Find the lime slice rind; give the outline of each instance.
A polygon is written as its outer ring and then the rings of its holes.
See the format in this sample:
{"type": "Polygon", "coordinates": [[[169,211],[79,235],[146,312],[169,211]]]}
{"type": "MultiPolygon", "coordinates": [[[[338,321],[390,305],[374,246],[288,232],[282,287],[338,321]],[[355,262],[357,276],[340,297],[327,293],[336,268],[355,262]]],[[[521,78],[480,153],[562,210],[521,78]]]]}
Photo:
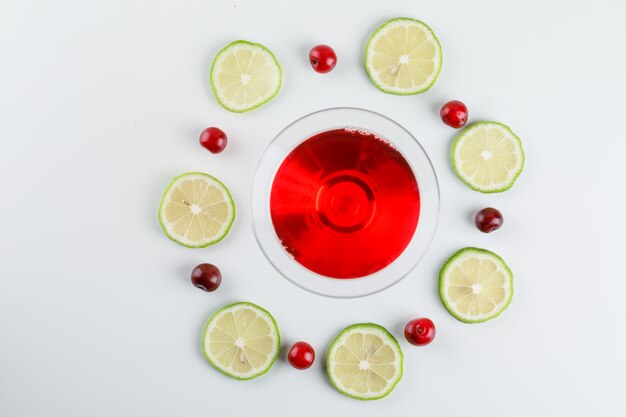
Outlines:
{"type": "Polygon", "coordinates": [[[454,171],[458,178],[472,189],[482,193],[497,193],[509,190],[515,183],[522,171],[525,163],[525,156],[520,138],[507,126],[501,123],[492,121],[487,121],[483,122],[477,122],[466,128],[457,136],[452,145],[452,164],[454,171]],[[479,184],[463,171],[458,153],[459,148],[464,140],[474,133],[476,129],[484,129],[489,128],[499,129],[513,141],[515,145],[515,149],[518,156],[518,163],[516,167],[511,170],[507,179],[498,183],[487,185],[479,184]]]}
{"type": "Polygon", "coordinates": [[[168,238],[173,241],[187,248],[203,248],[217,243],[224,239],[230,230],[234,221],[236,214],[236,210],[234,202],[228,188],[218,179],[208,174],[200,172],[188,172],[175,177],[167,186],[160,203],[158,216],[160,225],[168,238]],[[204,241],[200,243],[187,241],[182,237],[175,234],[168,222],[164,217],[165,206],[169,203],[172,189],[178,185],[180,181],[187,178],[191,179],[194,176],[199,177],[209,182],[217,187],[224,195],[224,202],[228,205],[230,214],[228,221],[222,224],[220,231],[216,233],[214,238],[204,241]]]}
{"type": "Polygon", "coordinates": [[[229,111],[236,113],[244,113],[255,109],[265,104],[274,98],[278,93],[282,85],[282,69],[273,52],[262,44],[250,42],[245,40],[238,40],[230,43],[220,50],[215,57],[212,63],[210,73],[210,84],[215,97],[220,106],[229,111]],[[274,65],[276,84],[269,94],[265,95],[262,99],[248,106],[237,106],[236,104],[227,102],[218,86],[219,84],[216,80],[217,72],[218,68],[226,54],[239,47],[250,48],[268,57],[274,65]]]}
{"type": "Polygon", "coordinates": [[[372,83],[381,91],[389,94],[400,95],[413,95],[422,93],[430,89],[436,81],[442,68],[442,58],[443,54],[440,42],[430,27],[422,21],[405,17],[400,17],[389,20],[375,30],[367,42],[364,63],[365,69],[372,83]],[[372,50],[374,45],[385,32],[395,25],[403,25],[416,26],[420,28],[434,46],[435,52],[433,61],[434,69],[429,75],[426,81],[412,88],[398,88],[384,85],[384,84],[373,68],[372,60],[375,54],[372,50]]]}
{"type": "Polygon", "coordinates": [[[280,349],[280,335],[276,321],[268,311],[261,307],[253,303],[247,302],[237,302],[221,308],[213,314],[204,327],[202,334],[202,351],[205,358],[215,369],[225,375],[238,380],[248,380],[253,379],[265,374],[271,369],[279,355],[280,349]],[[219,318],[225,313],[241,310],[246,308],[253,310],[269,324],[273,330],[274,344],[275,346],[274,353],[268,356],[266,361],[263,365],[258,367],[247,374],[235,374],[232,370],[225,367],[212,357],[208,347],[207,336],[217,323],[219,318]]]}
{"type": "Polygon", "coordinates": [[[488,250],[474,247],[467,247],[458,251],[449,258],[443,265],[440,271],[438,289],[441,300],[444,306],[449,313],[458,320],[465,323],[482,323],[493,319],[499,316],[510,304],[512,300],[514,291],[513,286],[513,274],[508,266],[500,256],[488,250]],[[463,261],[473,257],[482,260],[488,260],[496,264],[500,273],[501,271],[505,278],[503,287],[505,294],[503,301],[495,306],[489,313],[481,315],[476,315],[464,314],[456,307],[456,303],[446,294],[451,285],[450,280],[450,273],[452,269],[463,261]]]}
{"type": "Polygon", "coordinates": [[[390,394],[401,379],[403,374],[403,353],[395,337],[383,327],[377,324],[371,323],[362,323],[349,326],[342,330],[335,338],[332,342],[328,350],[326,367],[330,383],[337,391],[351,398],[362,400],[374,400],[381,399],[390,394]],[[350,389],[341,383],[339,379],[335,377],[335,373],[333,369],[337,362],[335,358],[337,350],[346,342],[347,338],[355,333],[373,334],[379,337],[383,340],[385,345],[390,347],[394,353],[394,375],[388,379],[386,387],[378,392],[368,394],[364,395],[350,389]]]}

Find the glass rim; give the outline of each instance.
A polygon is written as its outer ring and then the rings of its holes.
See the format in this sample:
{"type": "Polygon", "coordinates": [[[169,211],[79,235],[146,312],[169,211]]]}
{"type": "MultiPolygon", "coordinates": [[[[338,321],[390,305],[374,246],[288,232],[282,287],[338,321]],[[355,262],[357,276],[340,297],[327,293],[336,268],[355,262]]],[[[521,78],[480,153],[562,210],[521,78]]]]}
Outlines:
{"type": "Polygon", "coordinates": [[[397,283],[415,268],[426,252],[434,236],[438,221],[440,205],[440,197],[438,181],[431,161],[423,147],[408,130],[387,116],[369,110],[352,107],[335,107],[316,111],[303,116],[288,125],[277,134],[265,149],[256,167],[251,185],[250,200],[252,222],[255,238],[264,255],[276,270],[293,283],[311,292],[329,297],[346,298],[358,297],[377,293],[397,283]],[[277,171],[286,156],[299,144],[318,133],[340,128],[355,128],[370,132],[392,144],[402,155],[409,164],[417,181],[420,195],[420,212],[417,227],[408,245],[398,257],[388,265],[375,273],[363,277],[346,279],[332,278],[315,273],[298,263],[283,247],[275,231],[270,212],[270,191],[277,171]]]}

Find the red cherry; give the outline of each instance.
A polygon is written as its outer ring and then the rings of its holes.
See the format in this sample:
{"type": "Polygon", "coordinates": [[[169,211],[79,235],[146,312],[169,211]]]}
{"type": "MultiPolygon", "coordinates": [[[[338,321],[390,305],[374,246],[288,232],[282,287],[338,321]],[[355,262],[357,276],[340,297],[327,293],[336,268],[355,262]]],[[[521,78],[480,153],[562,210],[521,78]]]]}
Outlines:
{"type": "Polygon", "coordinates": [[[210,127],[202,131],[199,140],[201,145],[212,153],[217,154],[221,152],[225,149],[228,140],[226,135],[221,129],[214,127],[210,127]]]}
{"type": "Polygon", "coordinates": [[[459,128],[463,127],[466,123],[468,118],[468,110],[465,104],[458,100],[454,100],[448,102],[441,108],[440,113],[441,118],[444,123],[454,128],[459,128]]]}
{"type": "Polygon", "coordinates": [[[434,323],[429,318],[420,318],[409,321],[406,325],[404,331],[405,336],[408,342],[417,346],[423,346],[431,343],[435,336],[436,332],[434,323]]]}
{"type": "Polygon", "coordinates": [[[479,211],[475,217],[475,225],[480,231],[485,233],[489,233],[498,229],[502,226],[503,222],[503,217],[500,211],[494,208],[489,207],[479,211]]]}
{"type": "Polygon", "coordinates": [[[312,66],[315,71],[319,73],[327,73],[331,71],[336,65],[337,59],[336,55],[334,51],[330,46],[326,45],[317,45],[311,49],[309,55],[309,59],[312,66]]]}
{"type": "Polygon", "coordinates": [[[220,286],[222,279],[219,268],[211,264],[205,263],[197,266],[193,269],[191,276],[191,280],[194,286],[208,292],[213,292],[220,286]]]}
{"type": "Polygon", "coordinates": [[[288,361],[294,368],[302,370],[309,368],[313,364],[315,357],[315,353],[313,348],[309,343],[301,341],[294,343],[294,344],[289,351],[288,356],[288,361]]]}

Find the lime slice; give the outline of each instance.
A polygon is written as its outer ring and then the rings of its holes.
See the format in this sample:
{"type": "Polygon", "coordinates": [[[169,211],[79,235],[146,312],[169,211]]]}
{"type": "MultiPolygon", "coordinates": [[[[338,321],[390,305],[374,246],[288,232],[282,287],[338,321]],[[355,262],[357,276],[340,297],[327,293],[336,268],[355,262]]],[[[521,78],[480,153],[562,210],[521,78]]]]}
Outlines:
{"type": "Polygon", "coordinates": [[[367,323],[349,326],[339,333],[330,346],[327,358],[327,371],[331,384],[340,392],[349,397],[364,400],[380,399],[388,395],[394,388],[401,378],[403,370],[403,354],[397,341],[385,328],[376,324],[367,323]]]}
{"type": "Polygon", "coordinates": [[[173,179],[164,193],[159,210],[159,220],[162,227],[169,238],[184,246],[195,248],[204,247],[217,243],[225,237],[233,222],[235,215],[235,206],[229,191],[219,180],[207,174],[194,172],[183,174],[173,179]]]}
{"type": "Polygon", "coordinates": [[[272,99],[278,92],[281,86],[282,72],[281,68],[272,52],[263,45],[240,40],[229,44],[219,51],[213,61],[210,76],[212,89],[219,104],[228,110],[235,112],[245,112],[257,108],[272,99]]]}
{"type": "Polygon", "coordinates": [[[522,170],[525,158],[520,139],[513,133],[509,127],[497,122],[480,122],[472,125],[461,132],[454,142],[452,150],[452,163],[457,176],[464,182],[473,189],[485,193],[493,193],[505,191],[512,187],[522,170]]]}
{"type": "Polygon", "coordinates": [[[439,282],[439,291],[441,299],[445,307],[454,317],[463,322],[470,323],[483,322],[494,318],[507,308],[511,301],[513,293],[512,272],[501,258],[492,252],[482,249],[469,247],[460,250],[447,260],[440,271],[439,282]]]}
{"type": "Polygon", "coordinates": [[[442,66],[442,51],[439,41],[430,28],[422,22],[411,18],[396,18],[386,22],[375,31],[367,43],[365,57],[365,68],[373,84],[383,92],[400,95],[409,95],[421,93],[429,89],[435,82],[442,66]]]}
{"type": "Polygon", "coordinates": [[[272,366],[278,356],[280,344],[280,337],[276,322],[269,312],[254,304],[246,302],[239,302],[227,306],[216,312],[206,324],[202,338],[203,353],[210,364],[223,373],[236,379],[245,380],[257,377],[267,372],[272,366]]]}

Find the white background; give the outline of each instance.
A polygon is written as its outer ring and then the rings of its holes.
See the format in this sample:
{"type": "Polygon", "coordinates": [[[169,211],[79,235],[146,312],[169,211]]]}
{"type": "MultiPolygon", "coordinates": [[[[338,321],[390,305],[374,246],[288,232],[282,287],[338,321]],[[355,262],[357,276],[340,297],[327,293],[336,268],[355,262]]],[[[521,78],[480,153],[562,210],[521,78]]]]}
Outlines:
{"type": "Polygon", "coordinates": [[[0,9],[0,416],[99,416],[402,415],[438,416],[625,415],[626,277],[623,260],[625,119],[625,2],[377,1],[220,1],[71,1],[4,1],[0,9]],[[268,142],[287,124],[309,112],[333,106],[357,106],[383,113],[408,128],[428,151],[439,177],[442,199],[440,226],[428,254],[413,272],[397,285],[377,295],[351,300],[329,299],[306,292],[280,276],[264,258],[253,237],[248,200],[254,168],[268,142]],[[247,299],[270,309],[279,323],[285,347],[302,338],[315,345],[319,359],[309,371],[295,371],[282,358],[266,376],[247,382],[234,381],[216,372],[202,358],[198,342],[203,323],[220,305],[247,299]],[[480,195],[454,177],[448,159],[455,131],[439,122],[438,109],[448,99],[460,99],[469,106],[471,121],[492,119],[506,123],[522,138],[527,157],[525,169],[513,189],[498,195],[480,195]],[[444,66],[436,85],[425,94],[406,98],[383,94],[371,85],[361,65],[366,39],[379,24],[395,16],[411,16],[428,22],[444,48],[444,66]],[[323,356],[330,340],[344,325],[373,320],[391,329],[405,351],[405,375],[395,391],[383,401],[361,403],[338,394],[326,381],[323,356]],[[155,218],[161,194],[172,176],[191,170],[207,171],[224,181],[232,191],[239,213],[229,237],[215,247],[191,251],[166,239],[155,218]],[[515,273],[515,297],[509,309],[494,321],[477,325],[460,324],[443,309],[435,288],[440,264],[457,249],[469,245],[488,248],[503,256],[515,273]],[[218,106],[206,83],[211,59],[224,44],[239,38],[263,43],[275,52],[284,70],[283,89],[273,102],[248,114],[231,114],[218,106]],[[437,339],[426,348],[411,347],[400,335],[404,322],[419,315],[431,317],[437,325],[437,339]],[[202,293],[189,283],[189,271],[201,261],[219,264],[225,278],[216,293],[202,293]],[[324,76],[311,71],[307,58],[308,49],[319,42],[331,44],[339,55],[336,70],[324,76]],[[479,233],[471,223],[474,211],[488,205],[498,207],[505,215],[505,227],[489,236],[479,233]],[[213,156],[196,143],[201,129],[218,125],[230,135],[225,153],[213,156]]]}

